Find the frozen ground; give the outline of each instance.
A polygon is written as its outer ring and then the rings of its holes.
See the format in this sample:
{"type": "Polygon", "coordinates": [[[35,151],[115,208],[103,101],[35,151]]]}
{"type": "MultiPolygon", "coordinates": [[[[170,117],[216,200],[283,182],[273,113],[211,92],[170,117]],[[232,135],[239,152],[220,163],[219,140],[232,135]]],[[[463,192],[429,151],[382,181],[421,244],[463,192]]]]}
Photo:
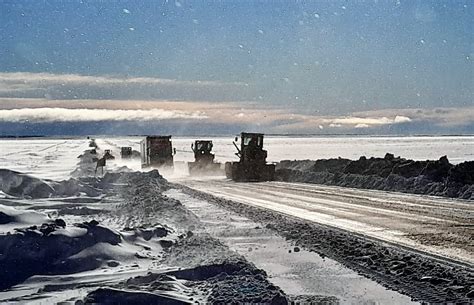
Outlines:
{"type": "Polygon", "coordinates": [[[393,291],[388,290],[379,284],[362,276],[338,263],[333,260],[321,258],[317,253],[302,249],[295,252],[293,244],[260,224],[236,213],[217,206],[205,200],[197,199],[178,190],[172,189],[165,193],[171,197],[177,199],[198,216],[204,225],[198,229],[224,241],[228,246],[251,261],[258,267],[267,271],[270,280],[281,288],[287,293],[293,295],[322,295],[328,297],[334,296],[339,304],[416,304],[407,297],[393,291]]]}
{"type": "MultiPolygon", "coordinates": [[[[301,208],[301,202],[296,203],[297,209],[281,209],[282,205],[292,206],[293,200],[289,200],[280,194],[279,200],[262,200],[265,194],[255,192],[256,200],[252,200],[245,194],[234,195],[232,186],[223,191],[233,195],[228,196],[221,192],[214,193],[210,189],[216,182],[207,180],[206,187],[199,185],[192,185],[192,189],[184,187],[183,191],[255,221],[272,230],[289,241],[293,241],[296,245],[294,250],[302,248],[318,253],[323,257],[329,257],[392,289],[399,291],[421,301],[431,303],[451,303],[470,304],[474,296],[473,285],[474,272],[472,263],[445,258],[425,252],[426,248],[405,247],[400,243],[371,237],[371,233],[377,233],[377,227],[373,232],[367,224],[377,219],[376,215],[360,215],[356,221],[332,217],[333,223],[324,223],[331,215],[326,213],[334,209],[334,205],[316,217],[316,213],[309,208],[301,208]],[[367,231],[357,231],[357,226],[369,227],[367,231]],[[195,190],[204,188],[204,192],[195,190]],[[369,217],[367,222],[362,217],[369,217]],[[295,210],[300,211],[294,214],[295,210]]],[[[379,221],[381,231],[379,236],[392,236],[394,232],[383,229],[385,218],[381,217],[379,221]]],[[[434,238],[433,244],[448,242],[448,238],[434,238]]],[[[472,235],[465,235],[466,245],[471,245],[472,235]]],[[[345,214],[342,208],[337,214],[350,216],[350,211],[345,214]]],[[[400,232],[402,240],[404,234],[400,232]]],[[[424,240],[429,242],[429,238],[424,240]]]]}
{"type": "Polygon", "coordinates": [[[183,184],[197,190],[230,200],[275,211],[322,224],[335,227],[365,235],[389,242],[393,242],[426,252],[469,264],[474,264],[474,247],[471,241],[474,234],[474,230],[471,225],[474,219],[474,205],[468,201],[457,200],[375,191],[295,183],[270,182],[254,183],[237,183],[221,179],[219,180],[203,180],[179,181],[183,184]]]}
{"type": "MultiPolygon", "coordinates": [[[[207,181],[188,181],[183,161],[192,159],[190,138],[177,138],[172,142],[177,149],[177,173],[165,177],[211,193],[210,197],[163,188],[161,180],[152,173],[134,177],[133,173],[117,180],[97,181],[91,178],[81,179],[82,187],[71,180],[66,183],[44,180],[52,189],[53,197],[39,198],[32,196],[37,191],[19,192],[16,197],[0,192],[1,232],[20,230],[8,238],[44,238],[46,243],[54,236],[70,244],[70,239],[79,238],[78,253],[66,253],[50,263],[49,273],[41,272],[0,293],[0,300],[33,301],[37,303],[83,299],[98,302],[108,299],[158,300],[163,297],[186,301],[210,301],[239,296],[212,294],[212,287],[235,287],[246,281],[252,283],[253,291],[266,291],[267,287],[281,287],[283,294],[311,295],[315,299],[344,303],[387,304],[408,303],[410,299],[383,287],[389,287],[421,300],[445,300],[468,295],[474,287],[472,271],[455,272],[436,265],[430,265],[431,258],[418,261],[395,249],[385,253],[384,247],[395,247],[357,239],[360,234],[397,243],[451,258],[472,266],[472,212],[470,206],[449,207],[449,201],[430,203],[418,196],[374,193],[348,189],[299,185],[257,185],[243,184],[230,186],[225,180],[207,181]],[[211,266],[227,273],[228,278],[210,279],[208,267],[203,278],[190,278],[184,273],[177,273],[177,267],[202,272],[200,266],[211,266]],[[378,251],[370,254],[370,248],[348,254],[339,246],[356,249],[368,244],[378,251]],[[85,270],[77,269],[83,259],[92,257],[96,263],[85,270]],[[426,275],[412,287],[409,272],[414,276],[426,275]],[[418,272],[410,266],[414,262],[426,265],[418,272]],[[72,267],[66,270],[56,264],[63,260],[72,267]],[[86,232],[95,238],[93,242],[81,239],[86,232]],[[332,257],[336,261],[320,259],[315,253],[332,257]],[[366,276],[362,277],[346,268],[336,260],[366,276]],[[369,266],[382,253],[387,258],[369,266]],[[75,192],[64,192],[64,186],[73,187],[75,192]],[[88,186],[100,192],[96,194],[83,188],[88,186]],[[345,289],[337,290],[339,281],[344,282],[345,289]],[[166,236],[153,235],[166,229],[166,236]],[[308,274],[309,268],[315,268],[319,272],[308,274]],[[345,231],[331,231],[334,225],[345,231]],[[271,210],[276,206],[280,209],[275,215],[271,210]],[[295,254],[294,242],[300,247],[295,254]],[[326,286],[326,278],[331,278],[331,283],[326,286]],[[258,200],[249,200],[257,194],[258,200]]],[[[388,151],[415,159],[435,159],[445,153],[453,163],[474,159],[473,137],[379,138],[270,138],[266,139],[270,160],[335,157],[339,156],[356,158],[363,154],[382,156],[388,151]]],[[[70,178],[85,150],[89,148],[85,139],[24,139],[20,140],[1,140],[0,167],[30,174],[43,179],[61,180],[70,178]]],[[[107,163],[106,172],[140,170],[140,160],[121,161],[119,154],[119,146],[131,146],[138,150],[139,137],[97,139],[100,149],[111,149],[116,159],[107,163]]],[[[220,161],[231,160],[235,151],[230,138],[213,138],[217,157],[220,161]]],[[[280,289],[274,288],[277,293],[266,296],[278,298],[280,289]]]]}

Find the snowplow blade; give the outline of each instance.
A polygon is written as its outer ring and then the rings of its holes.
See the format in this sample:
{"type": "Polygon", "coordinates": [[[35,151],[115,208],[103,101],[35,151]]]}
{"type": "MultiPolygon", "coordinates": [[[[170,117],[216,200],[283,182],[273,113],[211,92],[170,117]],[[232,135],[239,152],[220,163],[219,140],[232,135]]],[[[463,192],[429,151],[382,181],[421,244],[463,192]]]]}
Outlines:
{"type": "Polygon", "coordinates": [[[224,171],[222,170],[221,165],[220,163],[215,163],[201,164],[197,162],[188,162],[188,169],[189,175],[194,176],[215,176],[224,175],[224,171]]]}
{"type": "Polygon", "coordinates": [[[269,181],[273,181],[275,174],[275,164],[246,164],[238,162],[226,162],[225,167],[226,177],[239,182],[248,182],[269,181]]]}

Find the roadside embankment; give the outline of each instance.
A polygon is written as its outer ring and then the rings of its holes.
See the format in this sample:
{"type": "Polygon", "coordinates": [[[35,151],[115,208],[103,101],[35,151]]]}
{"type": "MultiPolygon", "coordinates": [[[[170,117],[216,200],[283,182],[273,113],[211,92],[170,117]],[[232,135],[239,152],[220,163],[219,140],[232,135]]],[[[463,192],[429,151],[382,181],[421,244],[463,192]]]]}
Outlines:
{"type": "Polygon", "coordinates": [[[415,161],[395,156],[387,153],[384,158],[367,158],[363,156],[356,160],[352,160],[340,158],[315,160],[297,160],[293,161],[284,160],[277,164],[276,171],[276,180],[288,182],[299,182],[378,190],[391,191],[440,196],[470,200],[474,200],[474,161],[469,161],[454,165],[449,162],[445,155],[438,160],[415,161]]]}

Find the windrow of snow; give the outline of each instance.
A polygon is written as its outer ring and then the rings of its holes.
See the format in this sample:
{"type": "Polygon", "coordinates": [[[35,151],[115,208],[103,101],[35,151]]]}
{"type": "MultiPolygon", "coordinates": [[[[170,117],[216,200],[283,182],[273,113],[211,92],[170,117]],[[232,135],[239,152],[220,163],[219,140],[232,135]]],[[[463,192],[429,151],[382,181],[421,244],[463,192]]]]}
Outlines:
{"type": "Polygon", "coordinates": [[[356,160],[352,160],[340,158],[334,159],[323,159],[314,161],[308,160],[284,160],[277,164],[276,179],[282,181],[311,183],[369,189],[405,192],[410,193],[432,195],[474,200],[474,161],[469,161],[454,165],[449,162],[446,156],[442,157],[438,160],[416,161],[403,158],[387,153],[384,158],[367,158],[363,156],[356,160]]]}

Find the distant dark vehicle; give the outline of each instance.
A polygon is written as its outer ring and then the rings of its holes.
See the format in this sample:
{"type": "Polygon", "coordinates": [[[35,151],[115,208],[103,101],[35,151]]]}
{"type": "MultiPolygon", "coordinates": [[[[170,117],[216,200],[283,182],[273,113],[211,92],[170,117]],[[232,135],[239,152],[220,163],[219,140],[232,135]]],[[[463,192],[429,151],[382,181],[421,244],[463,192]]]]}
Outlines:
{"type": "Polygon", "coordinates": [[[121,147],[121,158],[124,159],[128,159],[132,158],[132,147],[121,147]]]}
{"type": "Polygon", "coordinates": [[[221,163],[214,163],[215,156],[212,152],[213,145],[212,141],[206,140],[196,140],[191,146],[192,151],[193,149],[195,161],[188,163],[188,170],[190,175],[219,175],[224,173],[221,170],[221,163]]]}
{"type": "Polygon", "coordinates": [[[166,167],[173,168],[173,155],[175,154],[176,150],[172,148],[171,136],[148,136],[140,142],[141,150],[141,158],[142,168],[151,167],[166,167]]]}
{"type": "Polygon", "coordinates": [[[107,160],[112,160],[116,158],[112,155],[112,154],[110,149],[106,149],[104,154],[103,158],[107,160]]]}
{"type": "Polygon", "coordinates": [[[226,177],[236,181],[270,181],[274,180],[275,170],[275,164],[266,164],[267,151],[263,149],[263,141],[264,135],[259,133],[247,133],[241,132],[241,144],[240,149],[237,145],[238,137],[235,138],[235,142],[232,142],[238,151],[236,155],[241,159],[237,162],[226,162],[225,167],[226,177]]]}

